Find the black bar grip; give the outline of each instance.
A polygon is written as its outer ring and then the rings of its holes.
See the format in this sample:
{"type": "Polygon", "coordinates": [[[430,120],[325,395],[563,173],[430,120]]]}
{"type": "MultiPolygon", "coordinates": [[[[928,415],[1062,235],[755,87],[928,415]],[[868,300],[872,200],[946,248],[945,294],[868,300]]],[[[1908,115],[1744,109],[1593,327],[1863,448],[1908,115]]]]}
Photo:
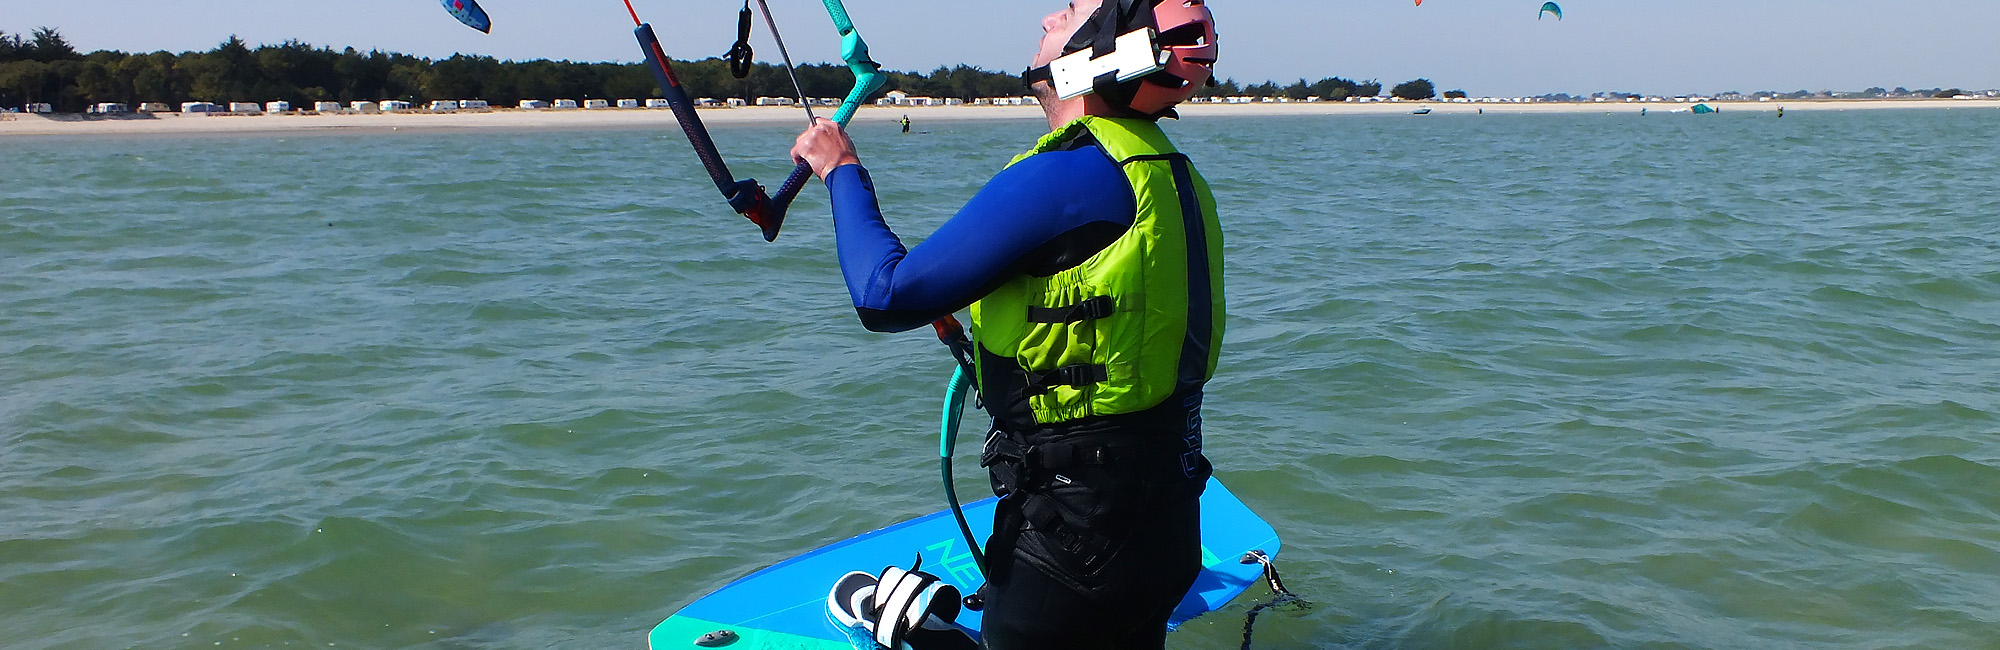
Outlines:
{"type": "MultiPolygon", "coordinates": [[[[782,225],[785,211],[791,201],[790,195],[777,203],[767,196],[764,188],[753,179],[735,180],[701,120],[693,101],[679,83],[650,23],[641,23],[634,31],[647,63],[672,111],[709,176],[733,209],[759,226],[767,242],[775,240],[782,225]]],[[[799,190],[793,189],[791,193],[794,197],[799,190]]]]}

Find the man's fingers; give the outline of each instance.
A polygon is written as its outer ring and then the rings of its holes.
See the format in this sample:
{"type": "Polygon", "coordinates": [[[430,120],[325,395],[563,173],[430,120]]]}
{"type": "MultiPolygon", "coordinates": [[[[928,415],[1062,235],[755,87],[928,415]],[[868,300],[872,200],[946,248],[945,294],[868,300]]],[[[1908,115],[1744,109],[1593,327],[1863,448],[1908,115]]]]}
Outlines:
{"type": "Polygon", "coordinates": [[[852,146],[841,127],[830,119],[816,118],[797,138],[791,152],[794,161],[807,163],[812,167],[815,175],[822,177],[841,161],[852,157],[852,146]]]}

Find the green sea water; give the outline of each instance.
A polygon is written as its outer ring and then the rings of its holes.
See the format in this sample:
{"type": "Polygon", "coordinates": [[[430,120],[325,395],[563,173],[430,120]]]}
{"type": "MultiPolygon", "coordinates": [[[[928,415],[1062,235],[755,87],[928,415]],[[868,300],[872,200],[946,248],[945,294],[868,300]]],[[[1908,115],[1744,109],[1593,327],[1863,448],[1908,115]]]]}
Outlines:
{"type": "MultiPolygon", "coordinates": [[[[777,244],[723,207],[676,131],[421,133],[189,139],[6,139],[0,176],[0,649],[23,650],[148,648],[641,649],[649,627],[714,587],[814,547],[940,508],[933,421],[951,361],[927,334],[876,335],[858,327],[838,274],[823,190],[810,188],[777,244]]],[[[1315,604],[1260,616],[1255,647],[1387,649],[2000,649],[2000,146],[2000,110],[1691,115],[1206,118],[1168,127],[1216,187],[1227,231],[1230,332],[1205,419],[1217,475],[1285,536],[1286,583],[1315,604]]],[[[1044,129],[1032,121],[856,128],[893,226],[919,240],[1044,129]]],[[[740,173],[778,182],[793,128],[717,128],[740,173]]],[[[1256,588],[1234,607],[1191,623],[1169,641],[1174,649],[1237,648],[1256,588]]],[[[983,491],[967,449],[959,492],[983,491]]]]}

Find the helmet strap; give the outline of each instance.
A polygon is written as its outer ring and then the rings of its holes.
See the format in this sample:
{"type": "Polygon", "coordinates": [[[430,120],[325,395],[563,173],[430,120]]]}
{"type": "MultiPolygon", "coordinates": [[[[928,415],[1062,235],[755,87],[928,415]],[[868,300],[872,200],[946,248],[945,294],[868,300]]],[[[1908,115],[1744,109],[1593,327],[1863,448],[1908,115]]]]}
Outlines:
{"type": "MultiPolygon", "coordinates": [[[[1092,60],[1103,59],[1117,53],[1124,26],[1130,26],[1155,0],[1106,0],[1097,10],[1083,28],[1073,35],[1065,48],[1065,58],[1086,50],[1090,51],[1088,58],[1092,60]]],[[[1089,92],[1098,95],[1108,106],[1122,113],[1138,115],[1128,107],[1131,99],[1128,89],[1130,81],[1120,81],[1120,70],[1112,69],[1100,73],[1091,78],[1089,92]]],[[[1031,86],[1038,82],[1047,82],[1056,87],[1052,64],[1030,68],[1022,73],[1023,82],[1031,86]]],[[[1153,58],[1158,56],[1158,45],[1149,46],[1153,58]]]]}

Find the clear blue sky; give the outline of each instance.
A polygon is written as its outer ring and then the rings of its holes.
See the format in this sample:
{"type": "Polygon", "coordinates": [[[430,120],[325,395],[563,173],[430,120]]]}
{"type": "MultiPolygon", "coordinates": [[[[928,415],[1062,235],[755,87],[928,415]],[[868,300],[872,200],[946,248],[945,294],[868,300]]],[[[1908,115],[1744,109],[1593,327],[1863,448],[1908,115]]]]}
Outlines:
{"type": "MultiPolygon", "coordinates": [[[[1565,0],[1566,21],[1535,20],[1541,0],[1429,0],[1419,9],[1409,0],[1211,0],[1222,35],[1221,75],[1245,82],[1338,76],[1395,83],[1420,76],[1477,94],[1510,95],[1613,90],[1667,94],[1740,90],[1858,90],[1873,86],[2000,88],[2000,0],[1565,0]]],[[[620,0],[480,0],[495,20],[494,34],[483,35],[458,25],[434,0],[203,0],[188,2],[113,0],[0,0],[0,30],[18,34],[39,26],[56,26],[81,49],[204,51],[234,33],[256,45],[294,38],[320,45],[378,48],[440,58],[461,52],[515,59],[637,60],[620,0]]],[[[921,70],[962,62],[1017,73],[1033,49],[1040,16],[1062,5],[1059,0],[846,0],[877,59],[892,69],[921,70]]],[[[738,0],[634,0],[642,15],[657,25],[671,57],[694,58],[718,55],[732,42],[738,0]]],[[[796,58],[804,62],[837,59],[837,43],[818,0],[770,0],[796,58]]],[[[776,59],[760,22],[759,58],[776,59]]]]}

